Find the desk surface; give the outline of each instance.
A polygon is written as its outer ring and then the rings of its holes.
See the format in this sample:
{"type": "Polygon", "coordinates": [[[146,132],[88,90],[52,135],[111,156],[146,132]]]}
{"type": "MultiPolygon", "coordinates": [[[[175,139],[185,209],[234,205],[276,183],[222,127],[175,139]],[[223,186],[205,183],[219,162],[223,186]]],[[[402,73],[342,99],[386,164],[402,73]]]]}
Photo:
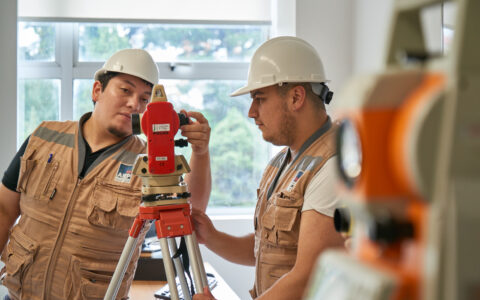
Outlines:
{"type": "MultiPolygon", "coordinates": [[[[153,294],[167,282],[159,281],[133,281],[129,294],[130,299],[135,300],[143,300],[156,299],[153,294]]],[[[221,300],[240,300],[240,299],[224,280],[214,269],[209,263],[205,263],[206,272],[214,274],[217,281],[217,285],[212,291],[212,293],[216,299],[221,300]]]]}

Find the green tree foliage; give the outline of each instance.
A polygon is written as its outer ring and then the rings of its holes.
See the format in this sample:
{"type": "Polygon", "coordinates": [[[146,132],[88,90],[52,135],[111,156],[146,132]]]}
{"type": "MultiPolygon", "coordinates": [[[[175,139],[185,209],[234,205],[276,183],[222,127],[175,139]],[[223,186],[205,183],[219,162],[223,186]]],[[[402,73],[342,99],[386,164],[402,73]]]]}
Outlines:
{"type": "Polygon", "coordinates": [[[36,80],[19,80],[19,89],[20,91],[19,96],[20,106],[23,107],[24,121],[23,136],[21,140],[25,139],[42,121],[49,120],[59,120],[59,98],[60,90],[59,85],[59,80],[40,79],[36,80]]]}
{"type": "Polygon", "coordinates": [[[264,162],[267,150],[264,144],[260,143],[257,130],[237,109],[232,107],[228,111],[224,119],[215,126],[212,131],[211,142],[211,161],[212,167],[213,189],[210,201],[212,206],[253,206],[256,202],[256,196],[255,192],[258,185],[258,180],[264,167],[264,162]],[[264,150],[263,158],[260,154],[258,150],[264,150]]]}
{"type": "Polygon", "coordinates": [[[83,38],[79,39],[79,45],[80,57],[84,60],[98,60],[102,61],[108,59],[112,54],[118,50],[131,47],[129,42],[131,30],[119,31],[123,27],[115,26],[84,26],[83,38]]]}

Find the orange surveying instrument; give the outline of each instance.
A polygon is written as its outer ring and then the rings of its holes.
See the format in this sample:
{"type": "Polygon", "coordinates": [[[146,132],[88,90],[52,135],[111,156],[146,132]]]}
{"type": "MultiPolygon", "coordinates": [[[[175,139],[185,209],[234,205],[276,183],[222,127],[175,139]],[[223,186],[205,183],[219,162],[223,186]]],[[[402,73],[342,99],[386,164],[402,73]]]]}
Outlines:
{"type": "Polygon", "coordinates": [[[454,39],[449,52],[444,55],[430,53],[427,49],[422,28],[422,10],[437,5],[443,6],[445,1],[429,0],[396,0],[393,22],[387,54],[386,69],[383,73],[355,78],[346,88],[338,101],[343,106],[338,109],[341,122],[338,134],[338,169],[341,176],[342,195],[345,207],[336,212],[335,225],[342,232],[352,231],[352,248],[349,254],[342,251],[328,251],[320,256],[306,299],[318,299],[414,299],[480,299],[480,236],[477,231],[480,226],[480,116],[480,60],[477,55],[480,51],[480,0],[455,0],[457,14],[454,39]]]}

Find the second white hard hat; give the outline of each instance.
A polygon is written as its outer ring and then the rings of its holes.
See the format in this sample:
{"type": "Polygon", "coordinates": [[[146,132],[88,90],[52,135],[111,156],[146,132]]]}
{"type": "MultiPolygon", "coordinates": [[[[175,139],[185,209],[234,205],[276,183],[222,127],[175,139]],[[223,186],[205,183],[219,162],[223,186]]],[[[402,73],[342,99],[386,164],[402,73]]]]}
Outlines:
{"type": "Polygon", "coordinates": [[[132,75],[140,78],[154,85],[158,83],[158,69],[156,64],[150,54],[146,51],[142,49],[124,49],[116,52],[107,60],[101,69],[97,70],[94,76],[94,80],[98,80],[99,75],[108,72],[117,72],[132,75]]]}
{"type": "Polygon", "coordinates": [[[308,43],[300,38],[288,36],[284,36],[271,39],[262,44],[256,51],[253,56],[250,65],[248,73],[247,85],[233,92],[230,96],[237,96],[248,93],[254,90],[276,84],[287,82],[308,82],[312,83],[317,82],[327,82],[322,61],[314,48],[308,43]]]}

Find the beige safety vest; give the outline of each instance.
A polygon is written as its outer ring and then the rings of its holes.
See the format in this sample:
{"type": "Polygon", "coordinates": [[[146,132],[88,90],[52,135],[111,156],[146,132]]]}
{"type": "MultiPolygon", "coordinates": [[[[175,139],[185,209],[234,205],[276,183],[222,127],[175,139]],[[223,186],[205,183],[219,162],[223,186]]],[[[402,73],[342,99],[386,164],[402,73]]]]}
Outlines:
{"type": "Polygon", "coordinates": [[[287,163],[290,153],[286,147],[270,161],[264,173],[257,192],[258,198],[254,219],[255,235],[255,247],[254,252],[256,260],[255,286],[249,291],[254,299],[263,293],[269,288],[281,277],[292,269],[296,260],[301,213],[304,200],[303,196],[310,181],[327,160],[334,155],[336,150],[334,136],[337,127],[329,120],[303,144],[299,152],[280,178],[281,171],[287,163]]]}
{"type": "MultiPolygon", "coordinates": [[[[21,217],[11,232],[10,239],[2,254],[2,260],[6,265],[6,275],[4,282],[12,299],[103,299],[113,273],[127,238],[129,229],[137,213],[141,198],[141,179],[131,175],[131,170],[137,155],[145,151],[145,143],[133,135],[104,152],[93,164],[81,180],[78,175],[85,156],[85,145],[82,137],[79,133],[79,122],[43,122],[30,137],[28,145],[22,158],[17,190],[21,193],[20,203],[21,217]]],[[[132,281],[140,248],[137,247],[120,288],[117,299],[126,299],[129,287],[132,281]]]]}

